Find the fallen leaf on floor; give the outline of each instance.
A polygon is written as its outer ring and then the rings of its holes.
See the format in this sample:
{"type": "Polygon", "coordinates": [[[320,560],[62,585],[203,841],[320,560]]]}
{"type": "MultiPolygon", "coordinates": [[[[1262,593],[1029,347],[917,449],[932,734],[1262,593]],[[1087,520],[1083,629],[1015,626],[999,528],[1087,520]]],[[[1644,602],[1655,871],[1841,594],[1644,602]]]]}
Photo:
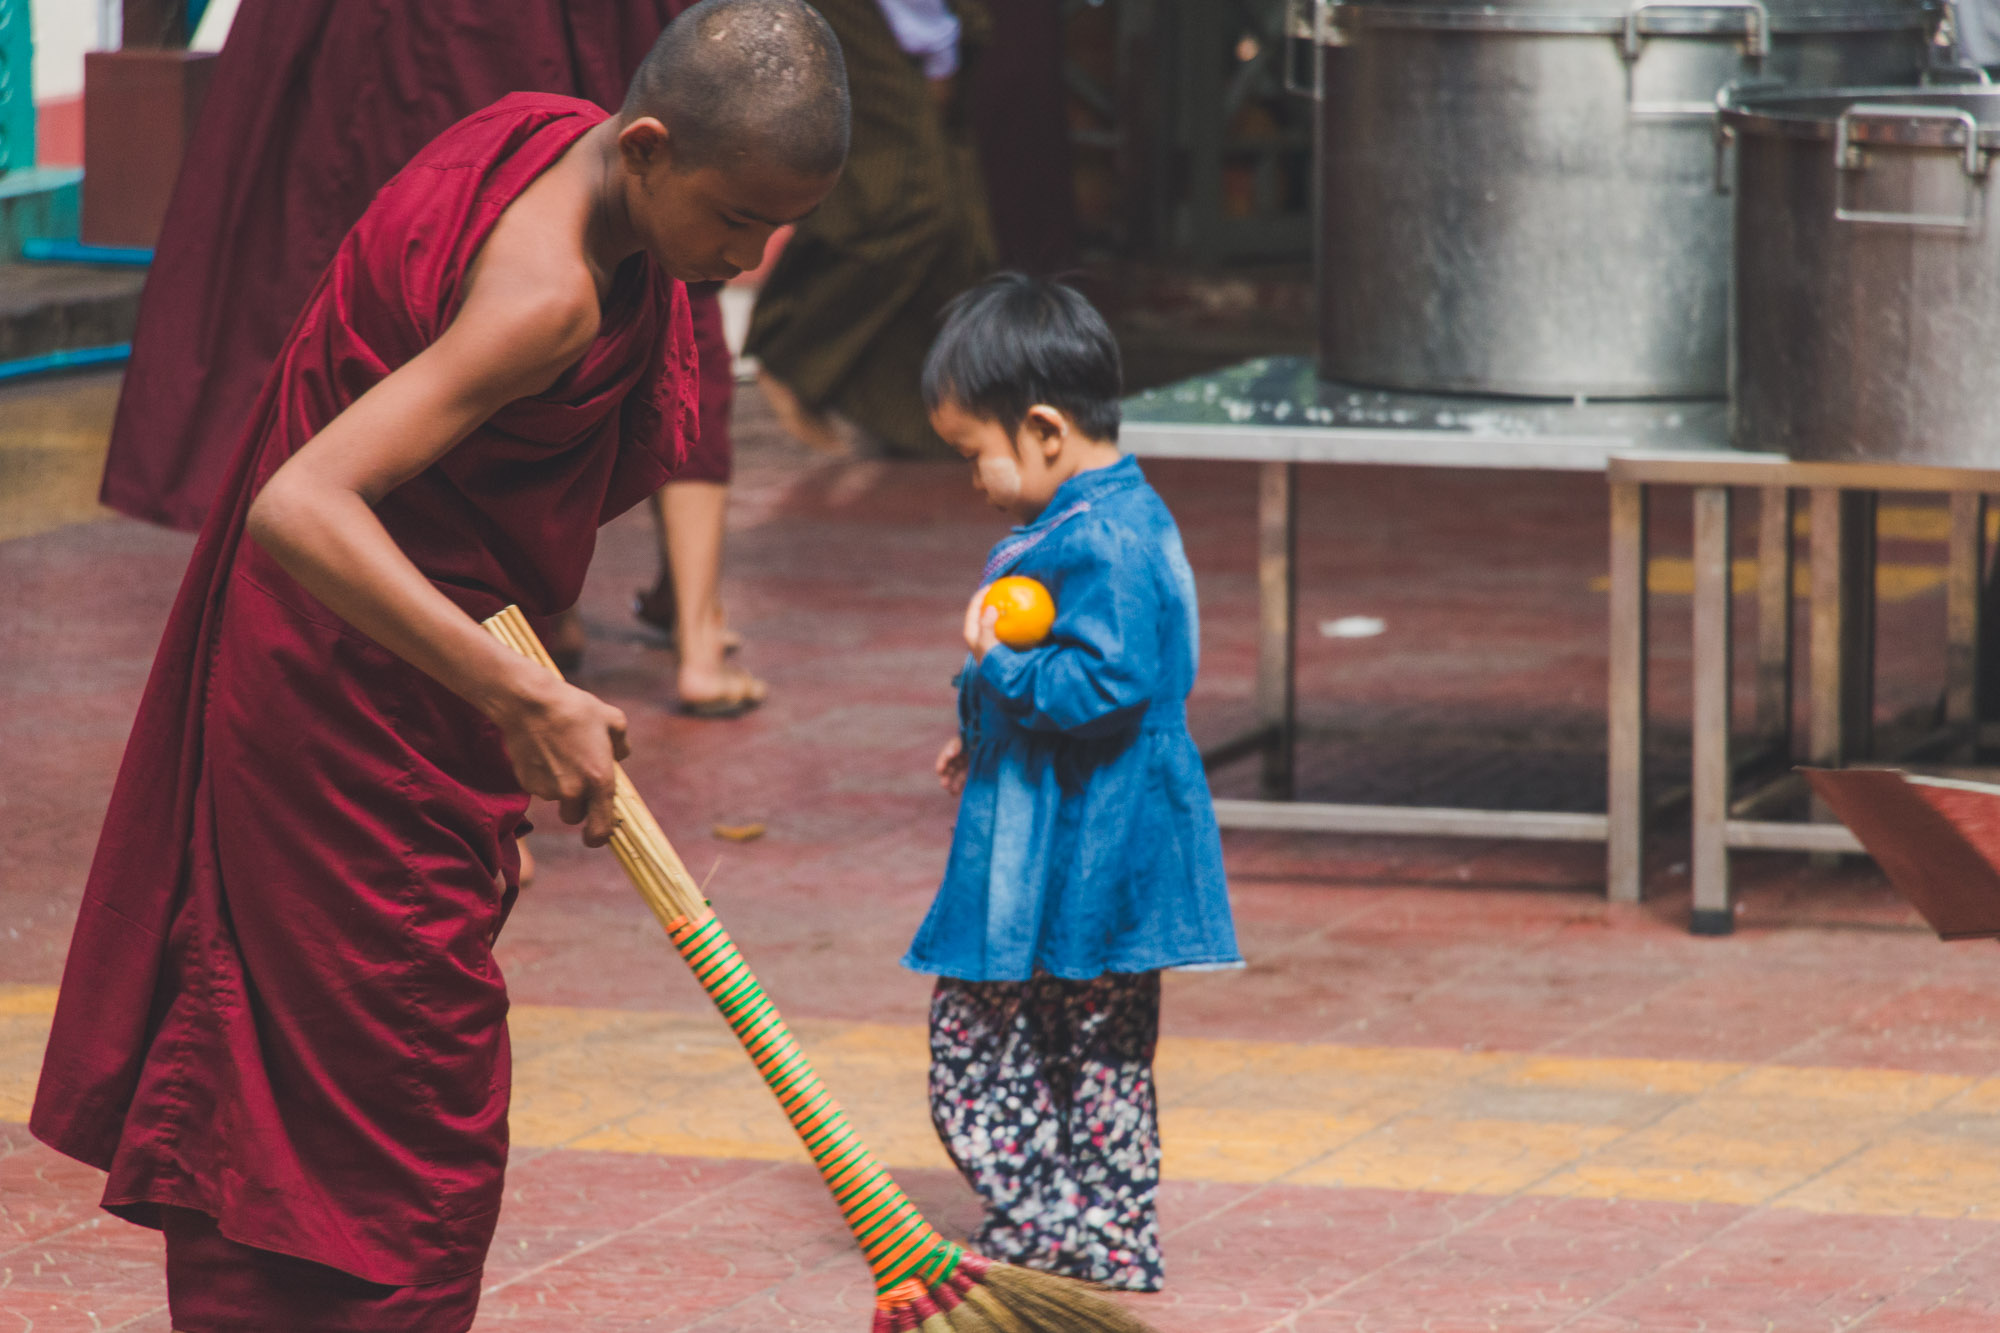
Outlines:
{"type": "Polygon", "coordinates": [[[766,825],[760,821],[738,825],[734,825],[718,823],[712,826],[712,833],[716,838],[733,843],[747,843],[761,838],[766,832],[766,825]]]}

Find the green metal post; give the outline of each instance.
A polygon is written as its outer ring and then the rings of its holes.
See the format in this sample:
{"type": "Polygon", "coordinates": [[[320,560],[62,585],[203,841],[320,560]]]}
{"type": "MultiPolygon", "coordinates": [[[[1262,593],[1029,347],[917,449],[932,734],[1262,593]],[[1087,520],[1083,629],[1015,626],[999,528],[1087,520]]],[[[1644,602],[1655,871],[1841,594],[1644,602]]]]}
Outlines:
{"type": "Polygon", "coordinates": [[[0,175],[34,166],[36,158],[36,129],[32,76],[33,54],[29,0],[0,0],[0,175]]]}

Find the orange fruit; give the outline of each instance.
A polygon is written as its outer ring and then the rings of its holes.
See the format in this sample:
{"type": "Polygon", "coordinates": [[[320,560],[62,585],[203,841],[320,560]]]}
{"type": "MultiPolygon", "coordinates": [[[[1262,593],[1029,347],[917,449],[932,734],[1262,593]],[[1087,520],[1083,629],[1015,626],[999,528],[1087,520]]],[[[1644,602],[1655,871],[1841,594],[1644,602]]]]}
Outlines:
{"type": "Polygon", "coordinates": [[[995,633],[1000,642],[1011,648],[1022,649],[1034,647],[1046,639],[1056,615],[1054,603],[1046,587],[1032,577],[1008,576],[997,580],[988,588],[982,604],[999,610],[995,633]]]}

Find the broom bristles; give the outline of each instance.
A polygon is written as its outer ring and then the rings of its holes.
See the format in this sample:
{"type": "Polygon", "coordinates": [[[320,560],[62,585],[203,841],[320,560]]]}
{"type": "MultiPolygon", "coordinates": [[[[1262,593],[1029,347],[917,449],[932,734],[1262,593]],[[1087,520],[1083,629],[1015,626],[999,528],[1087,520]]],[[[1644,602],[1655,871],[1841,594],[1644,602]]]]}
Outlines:
{"type": "Polygon", "coordinates": [[[952,1279],[913,1301],[878,1311],[873,1333],[1154,1333],[1149,1324],[1087,1284],[1026,1268],[989,1261],[968,1255],[952,1279]]]}

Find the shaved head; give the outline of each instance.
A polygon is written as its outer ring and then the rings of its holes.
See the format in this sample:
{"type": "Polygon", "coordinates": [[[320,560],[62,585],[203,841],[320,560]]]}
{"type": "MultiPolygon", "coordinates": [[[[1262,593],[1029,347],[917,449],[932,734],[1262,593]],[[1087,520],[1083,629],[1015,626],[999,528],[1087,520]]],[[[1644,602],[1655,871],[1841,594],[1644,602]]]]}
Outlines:
{"type": "Polygon", "coordinates": [[[747,162],[769,163],[806,177],[829,176],[844,165],[849,139],[849,97],[845,64],[837,39],[823,17],[803,0],[700,0],[667,25],[635,75],[621,113],[625,124],[650,115],[667,126],[678,167],[726,167],[747,162]]]}

